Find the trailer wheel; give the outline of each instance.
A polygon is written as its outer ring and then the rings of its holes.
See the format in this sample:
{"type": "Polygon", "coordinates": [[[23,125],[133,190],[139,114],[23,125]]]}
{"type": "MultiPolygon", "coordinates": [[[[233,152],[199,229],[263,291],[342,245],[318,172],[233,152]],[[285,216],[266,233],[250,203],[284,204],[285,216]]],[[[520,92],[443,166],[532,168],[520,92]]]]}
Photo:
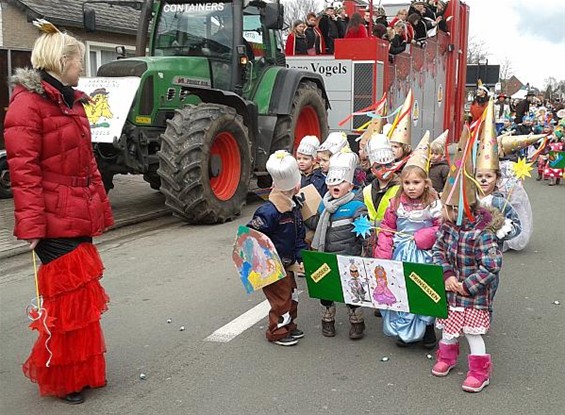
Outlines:
{"type": "Polygon", "coordinates": [[[242,119],[233,108],[221,105],[205,103],[197,106],[191,105],[176,111],[174,117],[167,121],[167,128],[161,138],[161,148],[158,153],[160,164],[157,172],[161,179],[161,191],[165,196],[166,204],[176,215],[191,223],[221,223],[231,220],[239,214],[245,202],[251,173],[251,152],[247,130],[242,119]]]}
{"type": "Polygon", "coordinates": [[[302,138],[307,135],[316,135],[322,142],[327,137],[328,131],[326,105],[322,92],[314,82],[310,81],[302,81],[299,85],[295,93],[292,104],[290,116],[280,116],[275,127],[272,145],[271,146],[271,153],[277,150],[284,149],[294,154],[302,138]]]}
{"type": "Polygon", "coordinates": [[[8,158],[4,157],[0,159],[0,199],[7,199],[12,197],[11,185],[9,172],[7,159],[8,158]]]}

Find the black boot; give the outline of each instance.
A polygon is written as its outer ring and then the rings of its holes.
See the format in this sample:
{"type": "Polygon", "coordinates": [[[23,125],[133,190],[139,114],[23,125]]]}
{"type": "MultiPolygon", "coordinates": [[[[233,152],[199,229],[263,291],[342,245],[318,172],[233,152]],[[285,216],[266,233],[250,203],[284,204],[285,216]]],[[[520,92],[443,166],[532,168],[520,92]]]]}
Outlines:
{"type": "Polygon", "coordinates": [[[435,330],[433,325],[427,325],[426,328],[424,336],[422,340],[423,346],[427,349],[431,349],[435,348],[437,344],[437,340],[435,330]]]}
{"type": "Polygon", "coordinates": [[[356,340],[361,339],[364,335],[365,326],[364,322],[359,322],[361,323],[351,323],[351,325],[349,333],[349,338],[353,340],[356,340]]]}
{"type": "Polygon", "coordinates": [[[328,337],[334,337],[336,334],[335,325],[335,321],[326,321],[322,320],[322,332],[323,336],[328,337]]]}
{"type": "Polygon", "coordinates": [[[82,394],[79,392],[75,392],[69,394],[64,397],[61,398],[65,403],[73,405],[80,404],[84,403],[84,398],[82,394]]]}

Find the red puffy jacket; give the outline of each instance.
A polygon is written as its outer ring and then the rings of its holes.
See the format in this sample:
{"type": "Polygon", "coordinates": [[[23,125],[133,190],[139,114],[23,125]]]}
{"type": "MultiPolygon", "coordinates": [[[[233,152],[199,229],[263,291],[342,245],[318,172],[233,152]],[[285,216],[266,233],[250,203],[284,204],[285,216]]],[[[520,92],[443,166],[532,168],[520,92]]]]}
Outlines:
{"type": "Polygon", "coordinates": [[[61,93],[51,85],[43,81],[36,70],[18,69],[12,80],[15,86],[5,121],[5,137],[15,209],[15,223],[14,234],[18,239],[56,238],[100,235],[105,229],[113,224],[111,209],[92,150],[90,127],[82,102],[86,95],[76,90],[73,108],[66,107],[61,93]]]}

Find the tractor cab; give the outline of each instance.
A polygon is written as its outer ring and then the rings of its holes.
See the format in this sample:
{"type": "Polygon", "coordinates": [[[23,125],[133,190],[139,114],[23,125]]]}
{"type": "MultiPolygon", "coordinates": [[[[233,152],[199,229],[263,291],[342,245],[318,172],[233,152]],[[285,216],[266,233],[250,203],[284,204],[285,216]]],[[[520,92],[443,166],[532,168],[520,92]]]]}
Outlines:
{"type": "MultiPolygon", "coordinates": [[[[201,80],[202,86],[243,93],[243,85],[257,78],[257,72],[263,63],[271,65],[276,62],[281,62],[280,21],[280,10],[276,5],[260,1],[242,2],[216,2],[200,1],[182,2],[161,2],[157,12],[153,34],[150,45],[150,55],[157,56],[205,57],[209,62],[211,78],[208,82],[201,80]]],[[[198,87],[198,80],[193,80],[193,85],[198,87]]]]}

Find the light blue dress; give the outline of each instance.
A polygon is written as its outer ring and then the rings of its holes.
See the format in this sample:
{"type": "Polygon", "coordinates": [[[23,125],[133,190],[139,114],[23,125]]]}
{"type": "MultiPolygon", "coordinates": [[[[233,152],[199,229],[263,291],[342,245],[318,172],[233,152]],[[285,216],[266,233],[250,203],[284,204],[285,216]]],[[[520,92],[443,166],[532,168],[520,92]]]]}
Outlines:
{"type": "MultiPolygon", "coordinates": [[[[415,239],[410,236],[420,229],[432,227],[434,220],[441,216],[441,202],[437,201],[429,207],[423,209],[407,211],[401,202],[397,210],[397,231],[402,232],[395,234],[393,239],[394,243],[392,259],[399,261],[432,264],[432,255],[431,250],[421,250],[416,247],[415,239]]],[[[424,335],[426,326],[434,324],[435,317],[416,315],[411,313],[388,310],[381,310],[381,314],[383,319],[383,331],[385,335],[398,337],[403,341],[407,343],[421,341],[424,335]]]]}

